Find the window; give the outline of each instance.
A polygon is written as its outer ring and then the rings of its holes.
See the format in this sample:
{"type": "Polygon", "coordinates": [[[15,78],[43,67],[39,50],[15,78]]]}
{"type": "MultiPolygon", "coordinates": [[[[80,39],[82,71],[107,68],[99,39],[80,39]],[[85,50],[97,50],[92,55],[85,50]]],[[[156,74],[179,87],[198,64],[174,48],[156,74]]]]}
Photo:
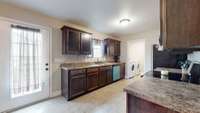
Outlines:
{"type": "Polygon", "coordinates": [[[10,64],[10,68],[11,88],[11,96],[12,98],[22,96],[33,93],[39,91],[41,91],[40,78],[40,74],[41,50],[41,46],[42,42],[40,30],[35,29],[12,25],[11,28],[11,45],[10,64]]]}
{"type": "Polygon", "coordinates": [[[99,58],[103,57],[104,53],[103,49],[104,51],[103,41],[101,40],[93,39],[93,57],[95,58],[99,58]]]}

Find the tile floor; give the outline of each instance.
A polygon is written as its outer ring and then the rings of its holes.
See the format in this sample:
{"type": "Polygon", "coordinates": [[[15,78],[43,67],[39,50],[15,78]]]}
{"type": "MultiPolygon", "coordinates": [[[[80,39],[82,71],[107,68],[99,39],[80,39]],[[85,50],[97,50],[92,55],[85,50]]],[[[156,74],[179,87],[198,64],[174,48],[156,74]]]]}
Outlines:
{"type": "Polygon", "coordinates": [[[66,98],[60,97],[59,97],[30,106],[31,107],[24,108],[14,112],[12,113],[126,113],[126,95],[124,91],[123,93],[123,88],[125,87],[133,81],[133,79],[129,79],[131,80],[122,80],[102,88],[82,96],[69,102],[64,99],[66,98]]]}

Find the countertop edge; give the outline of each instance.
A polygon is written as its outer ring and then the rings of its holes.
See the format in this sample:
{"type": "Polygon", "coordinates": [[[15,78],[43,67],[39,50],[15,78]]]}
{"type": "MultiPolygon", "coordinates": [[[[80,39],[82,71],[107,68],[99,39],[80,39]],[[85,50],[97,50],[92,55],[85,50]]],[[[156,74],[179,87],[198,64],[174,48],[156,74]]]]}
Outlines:
{"type": "Polygon", "coordinates": [[[99,64],[95,65],[91,65],[80,67],[72,67],[74,68],[68,67],[70,68],[63,66],[61,66],[61,69],[68,70],[75,70],[89,68],[94,68],[101,67],[110,66],[123,64],[126,62],[121,62],[119,63],[113,63],[101,65],[102,64],[97,65],[99,64]]]}

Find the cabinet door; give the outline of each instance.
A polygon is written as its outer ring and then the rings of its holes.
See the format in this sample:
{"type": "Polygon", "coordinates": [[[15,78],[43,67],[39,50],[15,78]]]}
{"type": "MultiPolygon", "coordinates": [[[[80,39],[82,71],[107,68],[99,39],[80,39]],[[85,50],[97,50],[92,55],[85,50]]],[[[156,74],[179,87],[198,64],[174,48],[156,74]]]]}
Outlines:
{"type": "Polygon", "coordinates": [[[109,56],[114,56],[115,54],[115,42],[113,40],[109,40],[109,56]]]}
{"type": "Polygon", "coordinates": [[[99,79],[99,86],[105,86],[107,83],[107,70],[102,68],[100,68],[99,79]]]}
{"type": "Polygon", "coordinates": [[[66,54],[68,49],[67,40],[68,42],[68,29],[64,28],[62,30],[62,54],[66,54]]]}
{"type": "Polygon", "coordinates": [[[86,74],[84,73],[79,73],[81,74],[72,75],[71,73],[70,78],[70,83],[69,88],[70,86],[70,91],[69,95],[71,95],[68,97],[72,98],[82,94],[86,92],[86,74]]]}
{"type": "Polygon", "coordinates": [[[96,89],[98,86],[98,71],[96,72],[91,72],[87,73],[87,90],[90,91],[96,89]]]}
{"type": "Polygon", "coordinates": [[[189,39],[190,46],[199,46],[200,44],[200,12],[199,14],[200,8],[200,0],[189,0],[188,3],[189,7],[188,5],[189,9],[187,10],[189,15],[187,17],[189,21],[190,19],[189,24],[189,25],[190,35],[189,33],[190,41],[189,39]]]}
{"type": "Polygon", "coordinates": [[[114,44],[115,48],[114,46],[115,54],[114,52],[115,56],[120,56],[120,41],[115,41],[115,46],[114,44]]]}
{"type": "Polygon", "coordinates": [[[67,53],[72,54],[76,54],[80,53],[80,32],[75,30],[69,29],[68,32],[68,42],[67,40],[68,43],[67,44],[68,48],[67,53]]]}
{"type": "Polygon", "coordinates": [[[195,45],[200,45],[200,23],[199,19],[200,19],[199,15],[200,6],[199,8],[200,1],[198,0],[161,0],[161,25],[161,32],[162,42],[165,48],[188,48],[195,45]]]}
{"type": "Polygon", "coordinates": [[[113,82],[112,67],[108,68],[110,69],[107,69],[107,84],[109,84],[113,82]]]}
{"type": "Polygon", "coordinates": [[[106,48],[105,51],[106,49],[105,53],[109,56],[120,56],[120,41],[115,40],[111,39],[107,38],[109,39],[105,39],[106,48]]]}
{"type": "Polygon", "coordinates": [[[120,69],[121,73],[120,78],[123,79],[125,78],[125,63],[123,63],[120,65],[120,69]]]}
{"type": "Polygon", "coordinates": [[[91,40],[92,42],[91,38],[91,34],[83,33],[81,33],[81,54],[87,55],[91,54],[91,40]]]}

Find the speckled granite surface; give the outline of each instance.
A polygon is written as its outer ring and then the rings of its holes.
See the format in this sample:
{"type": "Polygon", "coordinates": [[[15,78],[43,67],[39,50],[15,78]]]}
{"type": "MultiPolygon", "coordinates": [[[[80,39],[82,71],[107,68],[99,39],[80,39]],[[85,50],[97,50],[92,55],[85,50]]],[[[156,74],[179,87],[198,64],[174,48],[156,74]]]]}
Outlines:
{"type": "Polygon", "coordinates": [[[175,73],[180,74],[182,73],[182,70],[181,69],[167,68],[161,67],[159,67],[153,70],[156,71],[161,72],[163,70],[167,71],[171,73],[175,73]]]}
{"type": "Polygon", "coordinates": [[[66,70],[79,69],[90,68],[97,67],[106,66],[110,66],[120,64],[122,64],[122,62],[116,62],[118,63],[114,62],[110,62],[96,63],[90,62],[92,63],[67,63],[61,64],[61,68],[66,70]]]}
{"type": "Polygon", "coordinates": [[[200,86],[188,83],[174,81],[168,80],[163,80],[155,78],[145,77],[147,78],[143,78],[135,79],[133,83],[125,88],[124,90],[128,93],[132,95],[157,104],[170,109],[176,111],[180,113],[200,113],[200,86]]]}

